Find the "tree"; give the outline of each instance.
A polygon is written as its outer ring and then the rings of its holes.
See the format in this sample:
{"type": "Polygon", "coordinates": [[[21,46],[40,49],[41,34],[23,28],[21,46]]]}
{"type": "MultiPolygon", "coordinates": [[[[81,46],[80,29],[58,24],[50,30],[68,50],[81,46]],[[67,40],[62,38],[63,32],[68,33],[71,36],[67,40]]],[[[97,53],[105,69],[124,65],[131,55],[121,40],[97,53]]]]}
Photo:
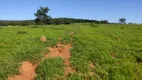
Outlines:
{"type": "Polygon", "coordinates": [[[126,19],[124,18],[120,18],[119,21],[121,24],[125,24],[126,23],[126,19]]]}
{"type": "Polygon", "coordinates": [[[104,20],[104,24],[108,24],[109,23],[108,20],[104,20]]]}
{"type": "Polygon", "coordinates": [[[98,23],[103,24],[108,24],[109,23],[108,20],[102,20],[98,23]]]}
{"type": "Polygon", "coordinates": [[[36,16],[35,22],[38,24],[49,24],[50,22],[51,17],[46,14],[48,13],[50,9],[47,7],[40,7],[40,9],[37,9],[37,12],[33,14],[36,16]]]}

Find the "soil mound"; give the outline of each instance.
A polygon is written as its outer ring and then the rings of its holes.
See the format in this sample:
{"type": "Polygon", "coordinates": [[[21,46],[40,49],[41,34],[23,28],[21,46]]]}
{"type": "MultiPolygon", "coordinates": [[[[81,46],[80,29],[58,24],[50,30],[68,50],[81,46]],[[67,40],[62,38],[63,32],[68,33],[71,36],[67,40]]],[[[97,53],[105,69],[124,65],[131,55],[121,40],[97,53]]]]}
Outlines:
{"type": "Polygon", "coordinates": [[[35,71],[36,66],[35,65],[31,65],[33,64],[27,61],[26,62],[22,62],[22,65],[19,70],[20,72],[20,74],[12,77],[9,77],[8,80],[33,80],[35,76],[36,76],[35,71]]]}
{"type": "Polygon", "coordinates": [[[40,39],[40,41],[45,42],[47,42],[46,36],[42,36],[40,39]]]}

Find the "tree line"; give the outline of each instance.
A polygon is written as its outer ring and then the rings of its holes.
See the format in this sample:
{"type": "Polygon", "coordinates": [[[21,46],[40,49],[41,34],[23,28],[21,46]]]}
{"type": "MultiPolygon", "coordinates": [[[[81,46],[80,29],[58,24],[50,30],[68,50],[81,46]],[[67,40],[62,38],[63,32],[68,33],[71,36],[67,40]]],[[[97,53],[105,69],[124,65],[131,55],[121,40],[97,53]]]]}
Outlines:
{"type": "Polygon", "coordinates": [[[81,19],[67,18],[56,18],[52,19],[48,14],[48,12],[51,10],[47,7],[40,7],[39,10],[38,8],[36,13],[34,13],[34,14],[36,18],[35,19],[36,24],[57,24],[55,25],[64,24],[79,23],[84,23],[89,22],[99,24],[108,24],[108,21],[106,20],[99,21],[95,20],[81,19]]]}
{"type": "MultiPolygon", "coordinates": [[[[109,23],[108,20],[100,20],[102,21],[96,20],[82,19],[68,18],[52,18],[52,17],[48,15],[48,12],[51,10],[47,7],[40,7],[39,10],[38,8],[36,13],[34,13],[34,14],[36,18],[34,19],[36,20],[25,20],[17,21],[11,20],[13,21],[4,20],[0,20],[0,26],[9,26],[7,25],[11,26],[22,25],[20,26],[33,25],[44,25],[42,24],[46,25],[55,24],[55,25],[64,24],[81,23],[88,23],[103,24],[111,24],[113,23],[109,23]]],[[[126,19],[124,18],[120,18],[119,21],[119,23],[124,24],[126,23],[126,19]]]]}
{"type": "MultiPolygon", "coordinates": [[[[66,24],[81,23],[88,23],[103,24],[108,24],[108,21],[107,20],[103,20],[101,21],[95,20],[81,19],[67,18],[54,18],[50,19],[50,21],[46,23],[43,24],[48,25],[54,24],[55,25],[65,24],[66,26],[66,24]]],[[[17,26],[15,25],[19,26],[20,24],[20,26],[35,25],[41,25],[44,23],[39,23],[37,20],[37,22],[34,20],[20,20],[22,21],[18,20],[20,21],[13,20],[9,21],[11,20],[0,20],[0,26],[17,26]]]]}

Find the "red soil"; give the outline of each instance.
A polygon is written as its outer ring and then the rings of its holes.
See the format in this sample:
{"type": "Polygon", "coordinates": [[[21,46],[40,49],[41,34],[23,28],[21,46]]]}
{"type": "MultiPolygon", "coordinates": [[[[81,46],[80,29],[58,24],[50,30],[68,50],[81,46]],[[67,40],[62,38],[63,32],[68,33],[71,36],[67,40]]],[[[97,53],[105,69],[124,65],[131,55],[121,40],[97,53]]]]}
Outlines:
{"type": "Polygon", "coordinates": [[[89,65],[90,68],[95,68],[95,65],[91,62],[89,65]]]}
{"type": "MultiPolygon", "coordinates": [[[[69,60],[71,56],[69,52],[70,47],[71,48],[70,44],[66,45],[58,44],[57,45],[55,48],[48,48],[50,52],[51,53],[47,54],[43,60],[47,58],[54,58],[59,57],[64,58],[64,62],[66,66],[65,69],[64,74],[65,76],[69,74],[67,73],[71,73],[75,71],[72,69],[72,68],[69,60]]],[[[15,76],[9,77],[8,80],[33,80],[36,75],[35,70],[35,69],[37,65],[31,65],[33,64],[27,61],[26,62],[22,62],[22,65],[19,70],[20,72],[20,74],[15,76]]]]}
{"type": "Polygon", "coordinates": [[[70,47],[71,48],[70,44],[67,45],[57,44],[57,47],[53,48],[49,48],[50,53],[46,55],[46,58],[54,58],[59,57],[64,58],[64,62],[66,66],[65,68],[64,75],[68,75],[68,73],[70,73],[74,72],[74,71],[71,66],[69,59],[70,59],[71,55],[69,52],[70,47]]]}
{"type": "MultiPolygon", "coordinates": [[[[64,76],[68,75],[68,73],[71,73],[75,71],[75,70],[72,69],[69,59],[70,59],[71,55],[69,51],[69,50],[71,47],[71,45],[70,44],[66,45],[61,44],[60,40],[62,40],[60,37],[59,42],[56,46],[57,47],[52,48],[48,48],[50,52],[50,53],[44,56],[46,57],[42,59],[45,60],[43,59],[50,58],[54,58],[59,57],[64,58],[64,64],[66,65],[64,73],[64,76]]],[[[38,64],[34,65],[28,61],[24,62],[22,62],[22,65],[19,70],[20,72],[20,74],[15,76],[9,77],[8,76],[8,80],[33,80],[36,75],[35,70],[35,69],[38,64]]],[[[46,42],[47,41],[45,36],[43,36],[39,39],[43,42],[46,42]]],[[[73,36],[74,32],[73,32],[69,35],[72,36],[73,36]]],[[[72,38],[71,41],[72,43],[72,38]]]]}
{"type": "Polygon", "coordinates": [[[35,71],[36,65],[32,65],[32,63],[28,62],[27,60],[26,62],[22,62],[22,65],[19,70],[20,72],[20,74],[12,77],[9,77],[8,80],[33,80],[36,75],[35,71]]]}
{"type": "MultiPolygon", "coordinates": [[[[95,68],[95,65],[91,62],[89,65],[89,66],[91,69],[91,70],[95,68]]],[[[92,71],[88,74],[92,76],[94,75],[94,72],[92,71]]]]}

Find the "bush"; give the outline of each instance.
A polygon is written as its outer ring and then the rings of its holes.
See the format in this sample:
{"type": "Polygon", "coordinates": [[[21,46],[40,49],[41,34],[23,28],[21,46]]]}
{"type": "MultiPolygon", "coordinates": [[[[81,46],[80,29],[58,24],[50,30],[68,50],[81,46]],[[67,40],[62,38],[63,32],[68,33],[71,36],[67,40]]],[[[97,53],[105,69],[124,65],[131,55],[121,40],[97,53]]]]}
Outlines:
{"type": "Polygon", "coordinates": [[[4,29],[0,27],[0,30],[4,29]]]}
{"type": "Polygon", "coordinates": [[[27,32],[25,31],[18,31],[17,34],[27,34],[27,32]]]}
{"type": "Polygon", "coordinates": [[[35,25],[35,22],[32,20],[26,20],[22,21],[0,21],[0,26],[10,26],[8,25],[12,26],[21,25],[22,26],[31,25],[35,25]]]}
{"type": "Polygon", "coordinates": [[[121,27],[121,29],[124,29],[124,27],[121,27]]]}
{"type": "Polygon", "coordinates": [[[97,25],[93,24],[92,23],[91,27],[99,27],[97,25]]]}
{"type": "Polygon", "coordinates": [[[35,22],[31,21],[24,21],[20,24],[23,26],[30,25],[35,25],[35,22]]]}
{"type": "Polygon", "coordinates": [[[33,25],[35,26],[31,26],[30,28],[38,28],[40,26],[37,25],[33,25]]]}

